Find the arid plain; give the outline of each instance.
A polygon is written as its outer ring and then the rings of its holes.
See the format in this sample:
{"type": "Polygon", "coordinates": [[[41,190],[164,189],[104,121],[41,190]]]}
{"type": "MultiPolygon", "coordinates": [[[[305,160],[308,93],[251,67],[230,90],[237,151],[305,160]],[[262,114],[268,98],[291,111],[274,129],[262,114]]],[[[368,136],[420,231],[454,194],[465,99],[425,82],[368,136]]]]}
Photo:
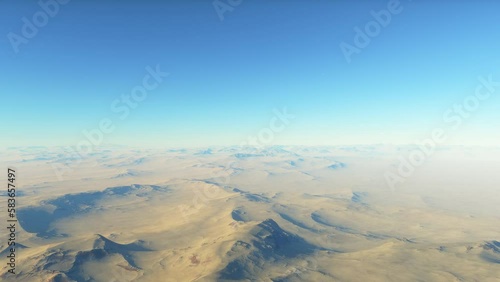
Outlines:
{"type": "MultiPolygon", "coordinates": [[[[16,277],[6,273],[7,229],[1,228],[1,281],[351,281],[500,281],[500,173],[500,148],[440,147],[400,183],[391,187],[386,180],[387,171],[397,172],[401,157],[406,155],[412,148],[377,145],[342,147],[309,147],[275,146],[258,149],[233,147],[196,149],[146,150],[118,147],[105,148],[84,157],[70,157],[60,148],[11,148],[0,152],[2,167],[14,167],[18,170],[17,215],[21,229],[17,230],[16,277]]],[[[4,210],[6,197],[3,192],[1,205],[4,210]]]]}

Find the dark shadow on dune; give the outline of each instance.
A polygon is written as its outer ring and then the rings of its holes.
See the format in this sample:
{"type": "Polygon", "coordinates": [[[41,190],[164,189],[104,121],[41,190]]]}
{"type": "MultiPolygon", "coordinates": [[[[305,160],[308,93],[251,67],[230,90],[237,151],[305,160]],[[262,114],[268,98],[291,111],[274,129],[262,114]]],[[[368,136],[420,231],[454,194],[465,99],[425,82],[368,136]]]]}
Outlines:
{"type": "Polygon", "coordinates": [[[94,242],[92,250],[78,252],[76,256],[73,264],[66,274],[68,277],[77,281],[95,281],[83,274],[82,268],[86,263],[100,261],[111,256],[121,256],[128,264],[128,269],[137,270],[141,269],[135,262],[132,254],[135,252],[146,252],[152,250],[141,245],[144,242],[140,241],[128,244],[119,244],[101,235],[96,235],[96,239],[94,242]]]}
{"type": "MultiPolygon", "coordinates": [[[[10,254],[10,249],[12,248],[11,246],[7,246],[5,249],[0,252],[0,256],[3,257],[9,254],[10,254]]],[[[29,248],[24,245],[20,243],[16,243],[15,248],[16,248],[16,252],[22,249],[24,249],[29,248]]]]}
{"type": "Polygon", "coordinates": [[[26,232],[31,233],[36,233],[42,236],[47,232],[53,220],[55,220],[55,215],[41,208],[37,207],[30,207],[24,208],[19,210],[17,214],[19,221],[20,225],[23,227],[26,232]]]}
{"type": "Polygon", "coordinates": [[[232,219],[236,221],[245,222],[249,221],[248,216],[247,218],[247,213],[242,209],[241,208],[237,208],[231,212],[232,219]]]}
{"type": "Polygon", "coordinates": [[[84,193],[71,195],[67,195],[45,202],[40,206],[23,208],[18,211],[19,222],[26,232],[35,233],[40,237],[48,237],[57,236],[56,232],[52,228],[52,224],[61,219],[73,216],[77,214],[81,215],[93,209],[96,202],[102,198],[104,192],[95,192],[93,193],[84,193]]]}
{"type": "Polygon", "coordinates": [[[268,203],[271,202],[270,199],[260,194],[256,194],[241,190],[242,189],[235,188],[234,187],[233,192],[241,193],[240,194],[250,201],[255,202],[264,202],[268,203]]]}
{"type": "Polygon", "coordinates": [[[319,230],[310,227],[306,225],[300,221],[297,220],[287,215],[288,214],[280,213],[278,211],[278,215],[285,220],[299,227],[313,232],[317,232],[319,230]]]}
{"type": "Polygon", "coordinates": [[[145,242],[144,241],[140,241],[128,244],[120,244],[113,241],[99,234],[98,233],[98,237],[94,242],[94,249],[103,249],[108,251],[109,252],[118,253],[122,253],[122,254],[130,252],[141,252],[150,251],[152,250],[140,244],[145,242]]]}
{"type": "Polygon", "coordinates": [[[492,242],[488,242],[483,245],[483,249],[484,251],[480,254],[481,258],[491,263],[500,264],[500,242],[498,241],[490,241],[492,242]]]}
{"type": "Polygon", "coordinates": [[[352,194],[351,201],[355,203],[363,203],[365,198],[367,194],[363,192],[353,192],[352,194]]]}
{"type": "Polygon", "coordinates": [[[340,169],[348,167],[347,166],[346,164],[341,162],[338,162],[333,164],[327,167],[330,169],[336,170],[340,169]]]}
{"type": "Polygon", "coordinates": [[[294,234],[284,230],[272,219],[267,219],[256,226],[250,232],[252,238],[251,243],[239,241],[234,244],[230,252],[227,253],[228,257],[236,257],[232,261],[227,264],[225,268],[218,273],[218,278],[224,280],[242,280],[249,279],[254,282],[258,279],[258,275],[267,264],[273,263],[291,258],[296,258],[309,255],[320,249],[320,248],[307,242],[302,238],[294,234]]]}
{"type": "Polygon", "coordinates": [[[331,227],[337,230],[342,232],[354,234],[358,234],[356,231],[351,228],[336,224],[332,222],[319,213],[315,212],[311,214],[311,218],[316,222],[326,226],[331,227]]]}
{"type": "Polygon", "coordinates": [[[25,231],[31,233],[36,233],[38,237],[51,237],[65,234],[58,234],[53,228],[52,224],[61,219],[96,211],[100,209],[99,202],[108,200],[112,198],[129,196],[144,197],[153,197],[154,192],[167,192],[168,188],[157,186],[145,186],[133,184],[135,185],[108,188],[103,191],[74,194],[69,194],[50,200],[44,202],[39,206],[33,206],[19,209],[17,214],[20,224],[25,231]]]}
{"type": "MultiPolygon", "coordinates": [[[[25,196],[25,193],[22,191],[16,190],[15,195],[16,197],[20,197],[25,196]]],[[[9,197],[9,194],[7,190],[3,191],[0,191],[0,197],[9,197]]]]}
{"type": "Polygon", "coordinates": [[[267,219],[259,224],[251,233],[254,235],[253,245],[260,251],[264,258],[275,257],[273,256],[288,257],[294,257],[305,254],[311,254],[317,247],[308,243],[302,238],[294,234],[288,232],[284,230],[272,219],[267,219]]]}

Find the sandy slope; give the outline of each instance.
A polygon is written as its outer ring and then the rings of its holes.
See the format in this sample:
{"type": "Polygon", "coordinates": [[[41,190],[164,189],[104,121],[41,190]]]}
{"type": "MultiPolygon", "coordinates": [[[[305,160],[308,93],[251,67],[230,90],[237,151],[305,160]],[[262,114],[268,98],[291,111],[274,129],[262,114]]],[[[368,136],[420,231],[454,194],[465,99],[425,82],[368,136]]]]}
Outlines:
{"type": "MultiPolygon", "coordinates": [[[[398,150],[391,148],[294,148],[272,147],[258,150],[227,148],[207,150],[137,150],[110,148],[86,158],[60,181],[51,166],[69,161],[56,149],[13,149],[0,153],[4,166],[15,166],[19,171],[20,190],[18,215],[22,229],[17,233],[18,245],[17,277],[9,276],[6,272],[4,251],[0,260],[2,281],[230,281],[238,280],[259,281],[500,281],[500,232],[498,206],[500,177],[492,171],[498,171],[500,150],[478,149],[476,154],[459,155],[460,151],[446,150],[416,172],[414,176],[395,191],[388,189],[383,180],[383,172],[394,165],[398,150]]],[[[6,230],[0,230],[1,250],[6,249],[6,230]]]]}

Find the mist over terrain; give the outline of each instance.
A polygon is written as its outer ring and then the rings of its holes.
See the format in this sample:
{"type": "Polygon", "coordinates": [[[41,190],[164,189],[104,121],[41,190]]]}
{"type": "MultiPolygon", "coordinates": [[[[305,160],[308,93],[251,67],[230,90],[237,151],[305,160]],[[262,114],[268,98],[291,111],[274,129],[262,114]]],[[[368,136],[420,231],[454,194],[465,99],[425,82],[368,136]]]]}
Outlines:
{"type": "MultiPolygon", "coordinates": [[[[5,273],[7,243],[1,242],[2,281],[339,281],[499,281],[500,269],[499,183],[500,147],[438,147],[423,164],[414,167],[411,175],[402,177],[398,171],[404,158],[415,149],[411,146],[373,145],[368,146],[306,147],[302,146],[238,147],[220,147],[193,149],[138,149],[111,146],[80,158],[68,158],[62,147],[11,148],[0,152],[2,164],[15,166],[19,172],[18,217],[21,228],[17,234],[18,276],[14,279],[5,273]],[[388,172],[402,178],[394,186],[387,180],[388,172]]],[[[0,236],[5,239],[6,231],[2,229],[0,236]]]]}

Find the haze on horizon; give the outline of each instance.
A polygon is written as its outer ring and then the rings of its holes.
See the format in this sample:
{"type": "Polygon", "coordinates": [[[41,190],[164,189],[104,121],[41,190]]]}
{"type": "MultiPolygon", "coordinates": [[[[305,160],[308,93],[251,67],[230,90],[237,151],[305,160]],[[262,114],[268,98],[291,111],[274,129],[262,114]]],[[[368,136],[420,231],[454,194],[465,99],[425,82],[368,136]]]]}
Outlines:
{"type": "Polygon", "coordinates": [[[287,281],[398,282],[500,281],[500,130],[500,49],[498,1],[420,1],[414,0],[338,1],[318,0],[166,1],[0,0],[0,79],[2,97],[0,151],[0,181],[7,189],[0,192],[0,217],[9,228],[0,228],[0,281],[29,282],[287,281]]]}

